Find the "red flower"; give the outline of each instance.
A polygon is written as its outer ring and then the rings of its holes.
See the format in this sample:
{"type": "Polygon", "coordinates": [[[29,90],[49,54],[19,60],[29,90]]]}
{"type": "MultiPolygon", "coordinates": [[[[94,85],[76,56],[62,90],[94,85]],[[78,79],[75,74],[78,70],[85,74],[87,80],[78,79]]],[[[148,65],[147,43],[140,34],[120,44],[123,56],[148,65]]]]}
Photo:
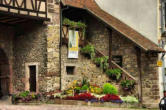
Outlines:
{"type": "Polygon", "coordinates": [[[78,94],[74,96],[69,96],[65,98],[68,100],[85,100],[89,99],[87,100],[96,99],[96,98],[89,93],[83,93],[81,94],[78,95],[78,94]]]}
{"type": "Polygon", "coordinates": [[[119,96],[108,94],[104,96],[100,99],[106,102],[108,102],[114,100],[121,100],[119,96]]]}

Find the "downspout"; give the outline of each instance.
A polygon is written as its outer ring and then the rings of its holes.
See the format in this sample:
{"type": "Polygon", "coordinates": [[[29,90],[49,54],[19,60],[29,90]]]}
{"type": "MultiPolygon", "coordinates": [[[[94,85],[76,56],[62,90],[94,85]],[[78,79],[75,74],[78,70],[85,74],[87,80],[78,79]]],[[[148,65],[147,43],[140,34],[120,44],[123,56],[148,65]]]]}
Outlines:
{"type": "Polygon", "coordinates": [[[61,53],[62,53],[61,49],[62,45],[62,29],[63,15],[63,11],[68,9],[70,7],[67,6],[66,8],[62,8],[62,6],[61,2],[62,4],[61,0],[60,1],[60,47],[59,45],[60,52],[59,50],[60,54],[60,90],[62,90],[62,61],[61,63],[62,60],[61,55],[62,57],[61,53]]]}
{"type": "MultiPolygon", "coordinates": [[[[164,17],[166,16],[165,14],[164,6],[165,8],[164,4],[165,6],[164,2],[165,4],[165,0],[160,0],[160,9],[161,11],[160,12],[161,16],[160,14],[161,19],[160,17],[161,21],[160,24],[161,22],[160,26],[161,24],[161,34],[165,32],[165,21],[164,17]],[[164,14],[165,16],[163,16],[164,14]]],[[[164,92],[165,91],[166,91],[165,83],[166,85],[165,76],[165,56],[164,58],[165,54],[165,53],[161,55],[161,60],[163,63],[162,67],[161,68],[161,75],[162,73],[161,77],[162,76],[161,80],[163,80],[161,82],[163,83],[161,85],[164,87],[162,89],[164,90],[160,92],[163,92],[162,95],[164,92]]],[[[165,41],[166,43],[165,39],[160,41],[162,42],[158,44],[160,45],[159,46],[165,50],[166,46],[165,48],[165,41]]],[[[160,76],[160,71],[159,73],[159,78],[160,76]]],[[[159,95],[161,96],[161,94],[159,95]]],[[[161,98],[163,97],[159,97],[161,98]]]]}
{"type": "MultiPolygon", "coordinates": [[[[162,67],[162,71],[163,85],[163,94],[165,90],[166,92],[165,83],[166,85],[165,80],[165,53],[163,53],[161,57],[161,59],[163,63],[162,67]]],[[[165,40],[164,42],[163,40],[161,45],[164,50],[165,50],[165,40]]]]}
{"type": "Polygon", "coordinates": [[[62,74],[61,61],[61,54],[62,40],[62,11],[61,7],[62,9],[61,0],[60,3],[60,7],[59,5],[60,9],[60,43],[59,48],[60,52],[59,50],[60,54],[59,52],[60,56],[60,90],[62,90],[62,74]]]}

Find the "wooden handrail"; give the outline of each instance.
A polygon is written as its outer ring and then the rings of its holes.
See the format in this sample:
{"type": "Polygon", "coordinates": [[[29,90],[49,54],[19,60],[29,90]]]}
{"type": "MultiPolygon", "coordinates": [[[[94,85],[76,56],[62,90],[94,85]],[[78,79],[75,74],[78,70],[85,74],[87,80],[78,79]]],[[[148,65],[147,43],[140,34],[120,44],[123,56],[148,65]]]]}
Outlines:
{"type": "Polygon", "coordinates": [[[129,73],[117,64],[113,61],[110,62],[114,65],[124,73],[126,74],[124,75],[126,75],[132,79],[132,80],[137,81],[132,75],[129,74],[131,73],[129,73]]]}

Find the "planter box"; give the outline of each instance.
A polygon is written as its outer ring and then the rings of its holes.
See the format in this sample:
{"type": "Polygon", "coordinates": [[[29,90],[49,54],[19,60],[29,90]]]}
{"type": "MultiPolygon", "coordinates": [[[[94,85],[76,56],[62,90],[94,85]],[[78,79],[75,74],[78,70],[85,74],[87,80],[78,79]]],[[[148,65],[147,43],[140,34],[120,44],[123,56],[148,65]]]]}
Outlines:
{"type": "Polygon", "coordinates": [[[141,106],[137,103],[124,103],[120,104],[120,103],[104,102],[105,103],[97,102],[92,102],[94,103],[82,101],[71,100],[55,99],[51,99],[45,102],[35,101],[31,101],[27,103],[20,103],[18,102],[15,104],[20,105],[32,105],[47,104],[52,104],[67,105],[72,105],[87,106],[101,107],[105,107],[118,108],[137,108],[141,106]]]}

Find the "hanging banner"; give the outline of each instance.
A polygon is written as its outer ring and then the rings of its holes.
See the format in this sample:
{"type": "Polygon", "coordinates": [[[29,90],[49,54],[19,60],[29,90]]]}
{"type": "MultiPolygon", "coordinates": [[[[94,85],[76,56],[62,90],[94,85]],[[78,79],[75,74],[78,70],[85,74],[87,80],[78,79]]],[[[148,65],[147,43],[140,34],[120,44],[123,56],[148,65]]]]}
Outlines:
{"type": "Polygon", "coordinates": [[[79,40],[79,35],[78,31],[73,30],[69,30],[69,36],[68,49],[68,58],[78,58],[78,40],[79,42],[78,38],[79,40]]]}

